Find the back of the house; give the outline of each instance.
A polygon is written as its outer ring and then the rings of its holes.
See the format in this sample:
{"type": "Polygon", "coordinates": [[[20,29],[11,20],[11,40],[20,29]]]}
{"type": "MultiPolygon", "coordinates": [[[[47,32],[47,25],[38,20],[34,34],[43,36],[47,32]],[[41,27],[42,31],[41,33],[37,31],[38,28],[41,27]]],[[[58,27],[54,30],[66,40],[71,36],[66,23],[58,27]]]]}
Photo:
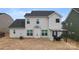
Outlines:
{"type": "Polygon", "coordinates": [[[17,19],[13,22],[9,28],[10,28],[10,37],[13,38],[17,38],[21,37],[28,38],[48,38],[53,40],[53,36],[59,37],[60,35],[61,37],[61,33],[59,32],[62,28],[61,21],[60,23],[61,15],[57,13],[54,11],[32,11],[31,13],[27,13],[24,15],[25,19],[17,19]]]}

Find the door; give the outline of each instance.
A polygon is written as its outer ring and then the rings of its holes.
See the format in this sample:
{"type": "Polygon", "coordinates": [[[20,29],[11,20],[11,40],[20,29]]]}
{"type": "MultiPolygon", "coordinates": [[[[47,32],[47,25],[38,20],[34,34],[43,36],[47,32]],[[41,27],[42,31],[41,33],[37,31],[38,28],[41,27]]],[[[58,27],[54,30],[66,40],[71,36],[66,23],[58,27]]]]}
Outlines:
{"type": "Polygon", "coordinates": [[[38,28],[34,29],[34,37],[36,38],[40,38],[40,32],[41,34],[40,29],[36,29],[38,28]]]}
{"type": "Polygon", "coordinates": [[[58,35],[57,31],[52,31],[52,35],[54,38],[58,36],[58,35]]]}

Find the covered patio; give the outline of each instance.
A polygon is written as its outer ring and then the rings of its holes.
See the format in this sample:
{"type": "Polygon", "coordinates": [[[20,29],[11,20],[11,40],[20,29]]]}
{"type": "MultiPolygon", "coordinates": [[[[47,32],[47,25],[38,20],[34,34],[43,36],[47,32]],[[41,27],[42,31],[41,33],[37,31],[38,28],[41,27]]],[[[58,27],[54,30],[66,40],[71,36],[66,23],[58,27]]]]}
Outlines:
{"type": "Polygon", "coordinates": [[[60,38],[64,38],[64,41],[68,42],[67,41],[67,36],[65,39],[64,37],[65,35],[68,36],[68,30],[64,29],[60,29],[62,30],[52,30],[52,35],[54,38],[54,40],[59,41],[62,39],[60,38]],[[57,34],[61,33],[60,34],[60,35],[57,34]]]}

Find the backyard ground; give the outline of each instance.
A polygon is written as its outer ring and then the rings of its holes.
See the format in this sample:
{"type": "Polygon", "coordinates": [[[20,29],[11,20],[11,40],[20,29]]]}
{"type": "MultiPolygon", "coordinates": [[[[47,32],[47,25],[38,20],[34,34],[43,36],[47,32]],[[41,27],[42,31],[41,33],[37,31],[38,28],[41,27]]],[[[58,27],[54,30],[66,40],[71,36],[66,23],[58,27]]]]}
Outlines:
{"type": "Polygon", "coordinates": [[[75,41],[68,40],[68,42],[62,41],[64,40],[60,41],[51,41],[47,39],[22,39],[24,40],[16,39],[10,39],[8,35],[6,37],[0,38],[0,50],[71,50],[75,49],[78,50],[79,48],[77,46],[78,43],[73,42],[75,41]]]}

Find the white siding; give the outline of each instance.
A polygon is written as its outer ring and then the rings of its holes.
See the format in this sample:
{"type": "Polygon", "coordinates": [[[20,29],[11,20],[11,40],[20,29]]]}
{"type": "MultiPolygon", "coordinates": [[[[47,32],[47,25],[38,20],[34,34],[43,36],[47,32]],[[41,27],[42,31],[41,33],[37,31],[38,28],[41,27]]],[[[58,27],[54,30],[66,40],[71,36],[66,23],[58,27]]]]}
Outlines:
{"type": "Polygon", "coordinates": [[[26,22],[26,29],[34,29],[35,26],[38,26],[42,29],[48,29],[48,17],[27,17],[26,20],[25,24],[26,22]],[[30,19],[30,24],[27,24],[27,19],[30,19]],[[37,19],[39,19],[39,22],[41,23],[37,24],[36,23],[37,19]]]}
{"type": "MultiPolygon", "coordinates": [[[[62,29],[62,25],[60,21],[60,23],[56,23],[56,19],[60,19],[61,21],[61,17],[55,13],[54,13],[50,15],[49,18],[49,28],[51,31],[48,33],[50,33],[49,37],[51,38],[49,39],[53,39],[52,35],[52,30],[60,30],[62,29]]],[[[62,32],[58,32],[58,37],[61,36],[62,32]]]]}
{"type": "MultiPolygon", "coordinates": [[[[23,29],[20,28],[16,29],[15,28],[16,34],[13,34],[13,30],[15,29],[10,29],[10,37],[17,37],[22,36],[28,38],[32,38],[30,37],[35,38],[50,38],[48,39],[53,40],[52,31],[53,30],[61,30],[62,26],[62,24],[60,23],[56,23],[56,19],[58,18],[61,19],[58,15],[54,13],[55,14],[52,14],[48,17],[44,17],[38,16],[40,17],[35,16],[34,18],[34,16],[25,18],[25,28],[23,29]],[[41,36],[41,30],[48,30],[48,36],[41,36]],[[27,36],[27,30],[33,30],[33,36],[27,36]],[[30,24],[27,24],[27,19],[31,20],[30,21],[30,24]],[[39,24],[36,23],[37,19],[39,19],[39,24]],[[35,26],[39,26],[39,28],[35,28],[35,26]]],[[[58,32],[58,36],[59,36],[63,33],[60,32],[58,32]]]]}
{"type": "Polygon", "coordinates": [[[56,14],[54,13],[50,15],[49,18],[49,29],[56,30],[60,30],[62,27],[61,21],[60,23],[56,23],[56,20],[57,18],[62,19],[56,14]]]}
{"type": "MultiPolygon", "coordinates": [[[[33,35],[34,33],[33,37],[35,38],[39,38],[42,37],[41,34],[41,30],[48,30],[48,17],[27,17],[26,20],[25,24],[26,22],[26,30],[29,30],[27,29],[31,30],[30,29],[33,30],[33,35]],[[30,24],[27,24],[27,19],[31,20],[30,21],[30,24]],[[39,19],[39,24],[36,23],[37,19],[39,19]],[[35,26],[39,26],[41,28],[35,28],[35,26]]],[[[48,37],[47,35],[46,37],[48,37]]],[[[43,35],[43,37],[44,37],[44,36],[43,35]]]]}
{"type": "Polygon", "coordinates": [[[25,29],[18,28],[14,29],[16,28],[13,28],[9,30],[10,32],[10,37],[13,38],[19,38],[21,36],[25,37],[26,36],[26,32],[25,29]],[[14,31],[15,29],[15,34],[13,33],[14,31]]]}

